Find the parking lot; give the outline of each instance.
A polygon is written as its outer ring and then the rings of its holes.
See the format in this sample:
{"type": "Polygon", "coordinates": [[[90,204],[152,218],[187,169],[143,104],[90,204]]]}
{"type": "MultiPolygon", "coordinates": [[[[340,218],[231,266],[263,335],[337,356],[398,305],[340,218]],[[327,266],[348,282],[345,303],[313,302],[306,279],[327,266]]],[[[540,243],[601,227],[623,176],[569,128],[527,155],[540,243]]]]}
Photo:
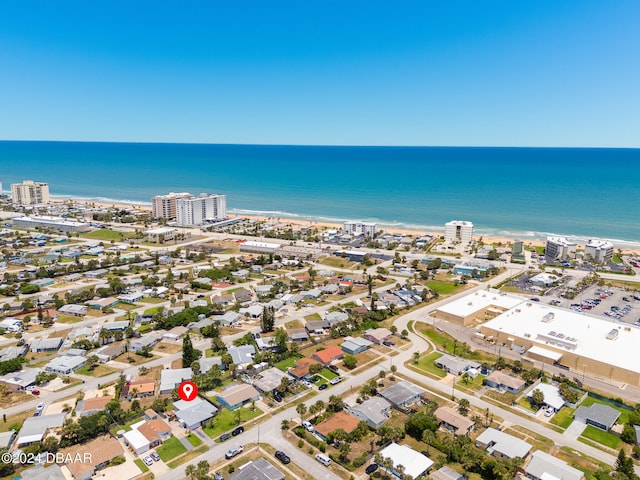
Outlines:
{"type": "Polygon", "coordinates": [[[569,300],[559,297],[543,297],[546,304],[552,301],[560,301],[559,306],[572,309],[574,311],[600,315],[611,320],[631,324],[640,325],[640,294],[635,292],[627,291],[621,288],[615,287],[599,287],[594,285],[584,291],[573,299],[569,300]]]}

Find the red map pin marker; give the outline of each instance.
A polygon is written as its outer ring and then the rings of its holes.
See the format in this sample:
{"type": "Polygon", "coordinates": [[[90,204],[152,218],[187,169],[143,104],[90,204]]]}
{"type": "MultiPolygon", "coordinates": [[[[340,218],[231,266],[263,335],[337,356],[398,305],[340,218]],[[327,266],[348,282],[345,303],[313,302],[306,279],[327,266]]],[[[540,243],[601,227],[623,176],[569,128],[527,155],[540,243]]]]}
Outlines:
{"type": "Polygon", "coordinates": [[[189,401],[193,400],[197,397],[198,393],[198,388],[196,384],[190,381],[185,381],[180,384],[177,391],[180,398],[185,401],[189,401]]]}

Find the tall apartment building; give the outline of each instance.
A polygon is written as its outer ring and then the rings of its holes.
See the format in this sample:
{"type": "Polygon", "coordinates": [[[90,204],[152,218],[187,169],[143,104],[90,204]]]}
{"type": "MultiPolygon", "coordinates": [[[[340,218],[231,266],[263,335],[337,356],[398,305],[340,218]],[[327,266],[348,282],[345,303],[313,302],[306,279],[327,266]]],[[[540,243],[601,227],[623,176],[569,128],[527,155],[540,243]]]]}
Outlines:
{"type": "Polygon", "coordinates": [[[547,237],[546,241],[545,256],[550,259],[555,260],[565,260],[575,257],[577,244],[568,240],[566,237],[547,237]]]}
{"type": "Polygon", "coordinates": [[[606,263],[612,260],[614,250],[614,246],[611,242],[602,240],[597,240],[591,239],[585,246],[585,253],[584,251],[585,258],[590,258],[594,261],[598,263],[606,263]]]}
{"type": "Polygon", "coordinates": [[[49,192],[49,188],[47,183],[37,182],[30,180],[26,180],[21,183],[11,185],[12,199],[12,204],[24,206],[44,204],[49,203],[50,199],[49,192]]]}
{"type": "Polygon", "coordinates": [[[454,220],[456,221],[451,221],[445,224],[445,242],[468,244],[472,242],[474,223],[467,221],[462,221],[454,220]]]}
{"type": "Polygon", "coordinates": [[[162,218],[171,221],[176,221],[177,215],[177,208],[176,201],[180,198],[189,198],[193,195],[189,193],[174,193],[172,192],[167,195],[154,196],[152,199],[152,212],[154,218],[162,218]]]}
{"type": "Polygon", "coordinates": [[[207,221],[214,221],[221,220],[226,218],[226,195],[216,194],[207,194],[203,193],[198,196],[192,196],[188,198],[178,198],[176,201],[176,216],[177,224],[181,226],[196,226],[204,224],[207,221]]]}
{"type": "Polygon", "coordinates": [[[368,237],[372,237],[375,235],[377,228],[377,224],[372,222],[346,221],[344,224],[344,229],[345,233],[352,235],[364,235],[368,237]]]}

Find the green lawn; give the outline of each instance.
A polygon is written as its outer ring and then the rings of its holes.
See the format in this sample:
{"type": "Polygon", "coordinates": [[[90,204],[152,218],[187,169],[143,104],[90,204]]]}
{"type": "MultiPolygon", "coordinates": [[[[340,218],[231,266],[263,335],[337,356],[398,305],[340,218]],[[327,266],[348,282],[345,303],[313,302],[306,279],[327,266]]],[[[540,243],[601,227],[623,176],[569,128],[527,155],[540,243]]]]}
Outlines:
{"type": "Polygon", "coordinates": [[[161,459],[165,462],[173,459],[179,455],[187,451],[186,447],[176,438],[172,436],[168,439],[160,446],[156,450],[161,459]]]}
{"type": "Polygon", "coordinates": [[[100,229],[89,232],[80,234],[81,237],[86,238],[97,240],[106,241],[122,241],[128,238],[131,238],[135,236],[135,233],[131,232],[118,232],[113,230],[107,229],[100,229]]]}
{"type": "Polygon", "coordinates": [[[323,369],[320,374],[322,376],[325,378],[329,381],[339,376],[339,375],[335,373],[327,368],[323,368],[323,369]]]}
{"type": "Polygon", "coordinates": [[[206,434],[215,439],[223,433],[229,431],[238,426],[238,412],[240,412],[240,424],[248,421],[258,416],[263,413],[258,407],[253,411],[249,408],[243,407],[232,412],[224,407],[212,420],[213,422],[213,427],[208,425],[203,428],[206,434]]]}
{"type": "Polygon", "coordinates": [[[290,358],[283,360],[279,362],[275,365],[276,367],[277,368],[285,372],[287,371],[288,367],[294,368],[297,358],[293,357],[290,357],[290,358]]]}
{"type": "Polygon", "coordinates": [[[452,283],[433,280],[434,281],[426,281],[426,285],[431,291],[436,292],[440,295],[447,295],[452,293],[460,287],[452,283]]]}
{"type": "Polygon", "coordinates": [[[446,376],[446,372],[443,370],[435,366],[434,361],[442,356],[442,354],[438,352],[433,352],[426,356],[421,358],[416,366],[420,369],[426,372],[434,375],[438,377],[443,378],[446,376]]]}
{"type": "Polygon", "coordinates": [[[140,302],[150,304],[155,304],[162,303],[166,301],[166,299],[159,297],[146,297],[141,300],[140,301],[140,302]]]}
{"type": "Polygon", "coordinates": [[[143,314],[146,315],[153,315],[159,312],[159,307],[151,307],[151,308],[144,310],[143,314]]]}
{"type": "Polygon", "coordinates": [[[108,366],[100,364],[98,364],[93,370],[89,370],[89,366],[86,365],[78,369],[75,373],[82,375],[84,375],[96,377],[100,377],[108,375],[117,372],[118,370],[108,366]]]}
{"type": "Polygon", "coordinates": [[[622,441],[619,437],[611,433],[602,430],[593,426],[588,425],[581,436],[613,449],[618,450],[622,441]]]}
{"type": "Polygon", "coordinates": [[[479,374],[474,378],[470,378],[469,382],[465,384],[462,379],[462,375],[458,377],[457,386],[473,390],[481,390],[485,376],[479,374]]]}
{"type": "Polygon", "coordinates": [[[187,440],[195,447],[196,447],[202,444],[202,440],[198,437],[192,433],[190,433],[190,434],[186,436],[187,440]]]}
{"type": "Polygon", "coordinates": [[[573,417],[575,410],[567,407],[563,407],[560,411],[555,414],[549,422],[553,424],[565,429],[569,427],[573,420],[573,417]]]}
{"type": "Polygon", "coordinates": [[[143,473],[149,471],[149,469],[147,465],[140,459],[138,458],[139,459],[135,459],[134,462],[140,469],[143,473]]]}
{"type": "Polygon", "coordinates": [[[56,318],[56,322],[59,323],[75,323],[79,322],[83,320],[83,317],[81,317],[73,315],[66,315],[62,314],[57,316],[56,318]]]}

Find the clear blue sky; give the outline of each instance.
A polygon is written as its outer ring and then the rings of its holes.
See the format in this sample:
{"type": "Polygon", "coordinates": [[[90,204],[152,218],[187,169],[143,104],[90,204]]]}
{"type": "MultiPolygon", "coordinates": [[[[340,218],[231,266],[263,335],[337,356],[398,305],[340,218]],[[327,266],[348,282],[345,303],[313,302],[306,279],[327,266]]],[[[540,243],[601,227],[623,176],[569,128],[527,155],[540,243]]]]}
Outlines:
{"type": "Polygon", "coordinates": [[[427,1],[264,0],[148,1],[1,1],[0,6],[0,139],[352,145],[475,145],[640,147],[640,2],[634,0],[427,1]]]}

